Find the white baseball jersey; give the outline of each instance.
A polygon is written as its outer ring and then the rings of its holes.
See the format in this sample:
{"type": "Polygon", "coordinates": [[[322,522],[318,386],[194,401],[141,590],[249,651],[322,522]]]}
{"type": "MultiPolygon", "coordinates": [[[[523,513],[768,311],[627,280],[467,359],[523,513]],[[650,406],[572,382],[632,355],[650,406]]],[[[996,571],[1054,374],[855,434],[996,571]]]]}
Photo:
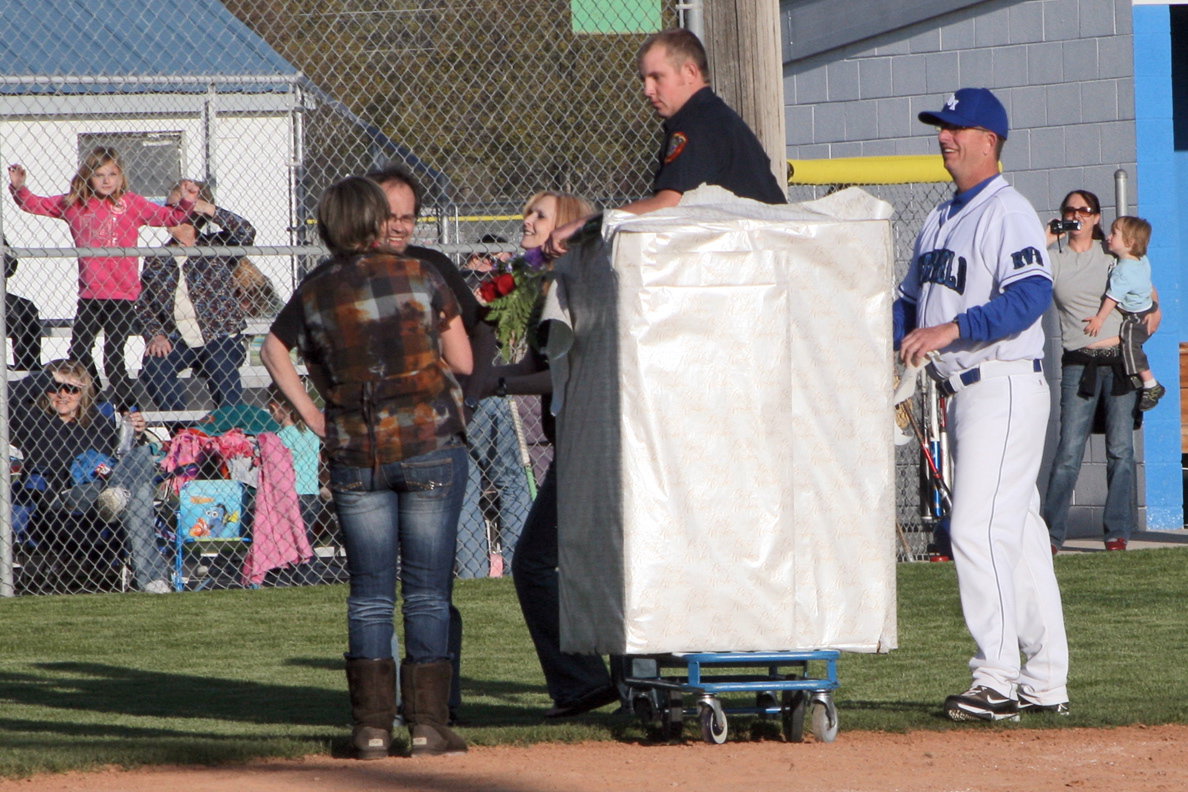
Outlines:
{"type": "MultiPolygon", "coordinates": [[[[1067,702],[1068,653],[1058,585],[1054,574],[1047,530],[1040,516],[1036,478],[1040,466],[1049,405],[1048,387],[1041,372],[1029,371],[983,377],[948,400],[947,422],[953,466],[950,532],[963,613],[979,651],[970,662],[974,685],[983,685],[1011,698],[1017,691],[1045,705],[1067,702]],[[1020,664],[1020,650],[1028,659],[1020,664]]],[[[918,328],[952,322],[959,314],[997,299],[1010,284],[1037,275],[1052,279],[1042,227],[1033,207],[998,175],[963,207],[944,202],[928,216],[917,239],[910,270],[899,288],[903,298],[916,303],[918,328]]],[[[1038,317],[1025,330],[985,343],[960,338],[942,352],[935,368],[945,377],[991,361],[1034,360],[1043,357],[1043,334],[1038,317]]]]}
{"type": "MultiPolygon", "coordinates": [[[[929,327],[953,321],[957,315],[1000,296],[1008,284],[1037,274],[1052,280],[1042,225],[1032,205],[999,175],[950,217],[951,199],[930,212],[917,239],[910,268],[899,288],[900,295],[917,306],[917,327],[929,327]]],[[[1036,319],[1026,330],[987,343],[960,338],[942,352],[936,370],[947,377],[990,360],[1016,361],[1042,358],[1044,341],[1040,318],[1036,319]]]]}

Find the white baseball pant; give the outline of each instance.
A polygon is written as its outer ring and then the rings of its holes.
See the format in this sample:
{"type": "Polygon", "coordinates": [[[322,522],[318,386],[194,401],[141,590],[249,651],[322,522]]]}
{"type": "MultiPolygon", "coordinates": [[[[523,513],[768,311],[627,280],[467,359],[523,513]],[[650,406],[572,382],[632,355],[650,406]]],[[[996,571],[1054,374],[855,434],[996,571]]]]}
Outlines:
{"type": "Polygon", "coordinates": [[[1069,701],[1066,688],[1069,658],[1060,597],[1036,484],[1049,412],[1049,391],[1042,372],[993,377],[993,363],[986,366],[991,375],[951,397],[947,411],[954,469],[951,535],[960,596],[966,624],[979,650],[970,662],[974,685],[985,685],[1006,696],[1016,695],[1016,686],[1032,700],[1045,705],[1069,701]],[[1027,662],[1020,664],[1020,650],[1027,662]]]}

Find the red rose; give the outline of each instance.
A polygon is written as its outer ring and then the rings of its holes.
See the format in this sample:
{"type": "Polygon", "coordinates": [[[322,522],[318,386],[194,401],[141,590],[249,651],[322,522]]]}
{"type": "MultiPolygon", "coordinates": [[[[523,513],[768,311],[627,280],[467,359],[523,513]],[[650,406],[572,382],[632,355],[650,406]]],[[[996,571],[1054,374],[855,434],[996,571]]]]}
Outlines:
{"type": "Polygon", "coordinates": [[[481,283],[479,290],[480,296],[485,303],[490,303],[499,296],[495,281],[490,279],[481,283]]]}
{"type": "Polygon", "coordinates": [[[495,288],[499,296],[505,296],[515,290],[516,284],[514,277],[509,273],[503,273],[496,277],[494,282],[495,288]]]}

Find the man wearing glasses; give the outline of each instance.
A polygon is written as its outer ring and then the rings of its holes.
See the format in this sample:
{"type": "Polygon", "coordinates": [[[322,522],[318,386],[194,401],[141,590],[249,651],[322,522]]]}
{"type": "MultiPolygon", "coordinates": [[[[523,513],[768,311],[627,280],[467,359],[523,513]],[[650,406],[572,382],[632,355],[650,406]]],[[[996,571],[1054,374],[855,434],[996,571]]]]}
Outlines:
{"type": "Polygon", "coordinates": [[[987,88],[963,88],[951,96],[940,111],[919,113],[920,121],[935,126],[941,154],[957,193],[930,213],[915,243],[913,258],[895,304],[896,335],[904,364],[925,364],[945,396],[954,470],[951,538],[964,619],[978,649],[970,663],[973,679],[968,691],[945,699],[945,714],[955,721],[1018,719],[1020,711],[1066,714],[1068,653],[1060,598],[1036,485],[1049,409],[1048,387],[1041,371],[1044,341],[1040,318],[1051,301],[1052,285],[1042,226],[1032,206],[999,175],[999,158],[1010,128],[1005,108],[987,88]]]}

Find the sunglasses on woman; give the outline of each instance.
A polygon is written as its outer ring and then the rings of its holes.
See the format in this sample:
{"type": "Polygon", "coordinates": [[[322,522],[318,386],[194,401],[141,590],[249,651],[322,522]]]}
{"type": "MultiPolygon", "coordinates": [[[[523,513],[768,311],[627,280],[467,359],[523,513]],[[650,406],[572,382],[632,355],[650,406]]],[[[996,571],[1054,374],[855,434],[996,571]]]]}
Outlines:
{"type": "Polygon", "coordinates": [[[82,387],[74,384],[55,381],[48,386],[46,392],[51,394],[56,393],[64,393],[74,395],[82,393],[82,387]]]}

